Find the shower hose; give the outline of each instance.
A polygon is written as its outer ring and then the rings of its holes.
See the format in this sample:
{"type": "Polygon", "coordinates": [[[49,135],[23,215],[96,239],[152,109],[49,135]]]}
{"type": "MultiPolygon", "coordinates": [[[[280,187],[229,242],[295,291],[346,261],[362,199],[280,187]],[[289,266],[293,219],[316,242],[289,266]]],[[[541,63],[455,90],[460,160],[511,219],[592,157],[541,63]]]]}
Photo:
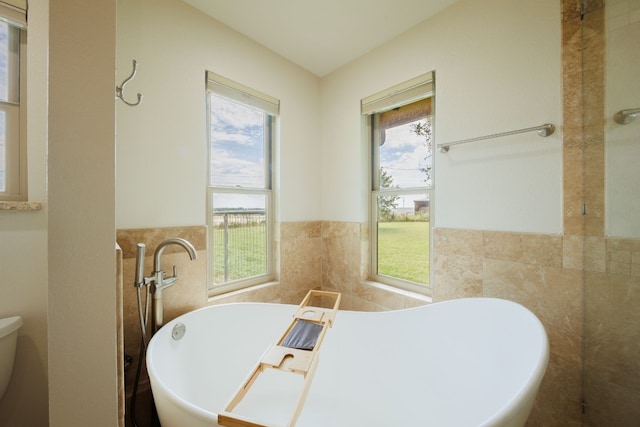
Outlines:
{"type": "MultiPolygon", "coordinates": [[[[130,419],[133,427],[139,427],[136,417],[136,410],[137,393],[141,375],[143,364],[148,342],[147,337],[150,294],[149,286],[145,286],[146,290],[146,295],[143,310],[143,306],[141,292],[141,286],[137,286],[137,298],[138,314],[141,331],[141,341],[135,377],[130,405],[130,419]]],[[[159,425],[154,405],[151,405],[151,425],[154,426],[159,425]]]]}

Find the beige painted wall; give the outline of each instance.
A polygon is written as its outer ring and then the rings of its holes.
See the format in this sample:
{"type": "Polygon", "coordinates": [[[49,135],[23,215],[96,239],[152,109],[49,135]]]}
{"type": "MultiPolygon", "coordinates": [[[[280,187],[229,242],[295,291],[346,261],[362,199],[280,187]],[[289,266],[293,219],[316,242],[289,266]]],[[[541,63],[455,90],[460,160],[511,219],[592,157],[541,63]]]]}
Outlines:
{"type": "MultiPolygon", "coordinates": [[[[14,373],[6,393],[0,403],[0,426],[45,426],[48,418],[47,364],[47,207],[45,202],[41,211],[21,212],[0,211],[0,269],[2,276],[0,283],[0,318],[20,314],[25,322],[19,331],[14,373]]],[[[27,95],[28,180],[29,201],[46,202],[47,83],[48,23],[48,0],[30,3],[27,61],[29,65],[27,73],[28,88],[27,95]]]]}
{"type": "Polygon", "coordinates": [[[51,426],[116,426],[118,421],[116,350],[115,166],[115,101],[116,1],[80,2],[72,0],[58,0],[50,3],[49,110],[48,182],[49,190],[49,228],[48,232],[49,274],[48,326],[49,366],[49,422],[51,426]]]}

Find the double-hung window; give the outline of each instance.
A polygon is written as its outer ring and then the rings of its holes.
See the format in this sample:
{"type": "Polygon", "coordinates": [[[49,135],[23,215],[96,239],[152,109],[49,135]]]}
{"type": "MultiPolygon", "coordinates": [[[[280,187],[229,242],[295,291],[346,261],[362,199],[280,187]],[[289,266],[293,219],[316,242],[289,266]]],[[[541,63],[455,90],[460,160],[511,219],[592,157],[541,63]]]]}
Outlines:
{"type": "Polygon", "coordinates": [[[371,210],[371,280],[429,295],[431,290],[431,215],[434,205],[433,130],[434,78],[433,73],[427,73],[362,100],[362,112],[368,124],[371,158],[371,186],[370,190],[371,210]]]}
{"type": "Polygon", "coordinates": [[[217,294],[273,280],[272,232],[273,216],[273,194],[272,157],[279,106],[279,100],[213,73],[209,72],[207,78],[208,156],[207,216],[209,239],[209,288],[211,294],[217,294]]]}
{"type": "Polygon", "coordinates": [[[22,201],[27,200],[26,148],[26,59],[26,0],[0,1],[0,201],[22,201]]]}

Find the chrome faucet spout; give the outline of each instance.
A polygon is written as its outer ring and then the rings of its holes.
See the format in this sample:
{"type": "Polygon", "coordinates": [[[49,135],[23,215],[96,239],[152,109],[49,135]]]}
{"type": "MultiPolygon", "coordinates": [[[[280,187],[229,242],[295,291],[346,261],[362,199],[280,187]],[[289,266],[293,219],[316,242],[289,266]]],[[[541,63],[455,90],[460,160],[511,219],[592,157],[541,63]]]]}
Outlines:
{"type": "Polygon", "coordinates": [[[185,239],[181,238],[171,238],[166,240],[159,244],[155,251],[154,256],[154,272],[161,272],[161,258],[162,254],[167,246],[174,245],[178,245],[184,248],[189,255],[191,260],[197,259],[197,255],[196,251],[194,247],[190,242],[185,239]]]}

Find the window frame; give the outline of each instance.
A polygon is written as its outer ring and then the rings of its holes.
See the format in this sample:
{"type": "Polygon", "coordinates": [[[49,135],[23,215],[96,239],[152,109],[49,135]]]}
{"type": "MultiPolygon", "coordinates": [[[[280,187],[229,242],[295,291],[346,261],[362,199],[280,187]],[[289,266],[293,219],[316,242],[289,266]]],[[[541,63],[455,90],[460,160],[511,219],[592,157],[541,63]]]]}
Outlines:
{"type": "Polygon", "coordinates": [[[27,63],[27,47],[26,14],[19,9],[0,4],[0,21],[15,29],[19,37],[19,48],[18,57],[19,65],[17,78],[17,101],[0,101],[0,110],[4,110],[6,119],[5,126],[5,177],[5,190],[0,192],[0,201],[13,202],[28,201],[27,170],[27,143],[26,130],[27,108],[26,95],[27,87],[26,83],[27,63]],[[14,126],[8,126],[9,122],[14,122],[14,126]],[[14,134],[9,138],[9,132],[14,134]]]}
{"type": "Polygon", "coordinates": [[[435,156],[435,120],[432,118],[432,153],[431,186],[384,189],[380,189],[379,176],[380,167],[378,150],[379,144],[379,114],[400,107],[431,97],[431,116],[435,119],[435,72],[429,72],[361,100],[361,111],[366,122],[367,143],[369,155],[369,220],[370,266],[368,274],[369,280],[394,287],[400,290],[418,293],[431,297],[433,286],[433,242],[435,195],[435,187],[436,183],[435,174],[436,167],[435,156]],[[396,196],[400,195],[427,195],[429,200],[429,282],[427,286],[396,277],[378,274],[378,239],[377,235],[378,227],[378,196],[396,196]]]}
{"type": "Polygon", "coordinates": [[[207,287],[209,296],[215,296],[270,282],[275,280],[274,227],[275,222],[274,195],[275,182],[274,169],[274,159],[275,147],[278,135],[279,100],[214,73],[206,72],[207,152],[206,204],[206,211],[208,231],[207,268],[207,287]],[[211,185],[211,98],[212,94],[226,98],[238,103],[262,110],[265,115],[265,139],[264,143],[265,179],[264,188],[227,185],[211,185]],[[214,283],[214,270],[213,266],[214,252],[213,202],[215,194],[240,194],[265,196],[265,207],[266,273],[218,284],[214,283]]]}

